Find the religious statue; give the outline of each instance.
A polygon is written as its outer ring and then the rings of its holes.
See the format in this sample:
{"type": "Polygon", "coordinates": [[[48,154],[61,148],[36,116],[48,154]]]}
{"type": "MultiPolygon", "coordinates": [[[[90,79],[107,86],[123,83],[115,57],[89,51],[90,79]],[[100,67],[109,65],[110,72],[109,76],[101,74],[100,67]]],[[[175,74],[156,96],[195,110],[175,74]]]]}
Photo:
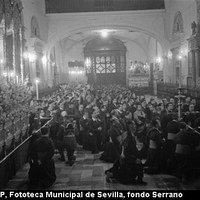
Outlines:
{"type": "Polygon", "coordinates": [[[192,31],[192,35],[195,35],[197,32],[197,25],[195,21],[193,21],[191,25],[192,31]]]}

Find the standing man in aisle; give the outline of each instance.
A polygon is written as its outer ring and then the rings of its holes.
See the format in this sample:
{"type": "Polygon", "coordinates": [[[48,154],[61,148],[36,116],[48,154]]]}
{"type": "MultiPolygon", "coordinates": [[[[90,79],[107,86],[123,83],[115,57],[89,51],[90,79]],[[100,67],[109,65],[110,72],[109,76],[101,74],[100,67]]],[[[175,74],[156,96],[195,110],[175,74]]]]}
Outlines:
{"type": "Polygon", "coordinates": [[[30,160],[29,181],[29,185],[30,189],[43,189],[48,188],[53,185],[56,179],[55,168],[53,157],[54,153],[54,146],[52,141],[49,137],[49,131],[47,127],[42,127],[41,132],[42,136],[35,141],[31,147],[29,156],[30,160]]]}

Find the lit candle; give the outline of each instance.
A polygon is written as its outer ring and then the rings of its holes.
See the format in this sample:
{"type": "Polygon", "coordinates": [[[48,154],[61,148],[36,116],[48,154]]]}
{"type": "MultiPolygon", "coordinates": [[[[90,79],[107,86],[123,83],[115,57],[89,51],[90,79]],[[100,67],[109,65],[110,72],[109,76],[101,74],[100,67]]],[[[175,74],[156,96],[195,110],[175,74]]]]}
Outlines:
{"type": "Polygon", "coordinates": [[[36,99],[39,100],[39,91],[38,87],[39,81],[37,78],[35,82],[36,84],[36,99]]]}
{"type": "Polygon", "coordinates": [[[19,78],[20,77],[16,76],[17,85],[19,82],[19,78]]]}

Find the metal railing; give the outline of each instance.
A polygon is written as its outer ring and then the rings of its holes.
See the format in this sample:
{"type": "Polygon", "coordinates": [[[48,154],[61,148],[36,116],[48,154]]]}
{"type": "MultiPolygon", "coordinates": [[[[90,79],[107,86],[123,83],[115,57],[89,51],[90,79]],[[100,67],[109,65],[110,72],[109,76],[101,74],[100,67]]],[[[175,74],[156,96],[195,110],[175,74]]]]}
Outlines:
{"type": "MultiPolygon", "coordinates": [[[[18,145],[25,140],[28,136],[26,133],[29,125],[29,116],[31,112],[35,112],[35,108],[34,106],[30,106],[25,108],[20,108],[16,110],[13,109],[12,113],[3,113],[0,117],[0,160],[4,157],[18,145]]],[[[42,90],[41,89],[40,97],[42,98],[53,93],[57,90],[59,86],[51,88],[42,90]]]]}
{"type": "MultiPolygon", "coordinates": [[[[24,166],[24,164],[28,162],[28,152],[30,139],[32,138],[32,130],[29,129],[29,127],[26,131],[26,135],[27,135],[26,139],[25,139],[16,146],[6,155],[0,160],[0,189],[4,188],[10,179],[12,179],[16,172],[24,166]]],[[[52,118],[35,132],[38,133],[41,129],[43,127],[48,125],[52,122],[53,118],[52,118]]],[[[4,148],[8,148],[5,146],[7,145],[5,142],[4,147],[4,148]]]]}
{"type": "Polygon", "coordinates": [[[19,113],[17,112],[9,115],[2,119],[1,118],[0,129],[0,159],[5,156],[19,144],[25,139],[29,136],[26,133],[29,125],[29,113],[20,111],[19,113]]]}
{"type": "MultiPolygon", "coordinates": [[[[158,96],[165,98],[169,97],[173,97],[177,95],[178,94],[178,90],[179,86],[176,84],[162,83],[158,82],[157,85],[157,90],[158,96]]],[[[188,87],[183,85],[182,87],[181,94],[185,96],[189,96],[196,99],[199,103],[200,101],[200,88],[186,88],[188,87]]]]}

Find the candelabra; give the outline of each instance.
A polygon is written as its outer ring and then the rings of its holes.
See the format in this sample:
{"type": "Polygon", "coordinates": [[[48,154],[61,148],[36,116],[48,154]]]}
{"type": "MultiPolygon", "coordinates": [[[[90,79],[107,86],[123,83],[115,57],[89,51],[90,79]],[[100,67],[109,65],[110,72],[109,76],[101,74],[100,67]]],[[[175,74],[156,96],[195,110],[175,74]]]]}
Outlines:
{"type": "Polygon", "coordinates": [[[182,116],[181,118],[181,105],[182,107],[181,99],[185,98],[185,96],[181,94],[183,89],[185,89],[180,87],[178,89],[178,94],[179,95],[175,96],[178,100],[178,120],[181,120],[182,116]]]}

